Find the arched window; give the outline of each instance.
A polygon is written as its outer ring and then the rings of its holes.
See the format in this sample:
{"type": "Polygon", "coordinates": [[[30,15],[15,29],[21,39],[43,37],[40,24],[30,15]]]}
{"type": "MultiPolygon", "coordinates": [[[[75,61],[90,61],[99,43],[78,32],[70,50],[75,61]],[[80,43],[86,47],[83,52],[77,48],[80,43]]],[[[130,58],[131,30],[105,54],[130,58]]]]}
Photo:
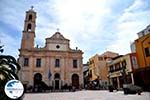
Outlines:
{"type": "Polygon", "coordinates": [[[28,24],[27,29],[27,31],[31,31],[31,24],[28,24]]]}
{"type": "Polygon", "coordinates": [[[29,16],[28,20],[32,20],[32,15],[29,15],[29,16]]]}

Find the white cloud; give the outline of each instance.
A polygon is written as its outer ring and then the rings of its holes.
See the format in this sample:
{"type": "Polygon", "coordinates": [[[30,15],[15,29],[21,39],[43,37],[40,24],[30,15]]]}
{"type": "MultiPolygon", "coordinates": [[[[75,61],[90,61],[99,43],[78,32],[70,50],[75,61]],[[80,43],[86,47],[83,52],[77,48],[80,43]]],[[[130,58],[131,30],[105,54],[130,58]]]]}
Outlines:
{"type": "Polygon", "coordinates": [[[102,21],[104,16],[110,13],[110,9],[105,7],[106,3],[105,5],[102,1],[94,1],[96,2],[89,0],[64,0],[67,2],[58,2],[55,7],[57,8],[55,8],[57,12],[59,23],[58,23],[61,28],[70,32],[77,32],[75,31],[79,32],[75,34],[80,34],[82,31],[84,35],[88,34],[89,35],[97,35],[92,33],[98,32],[97,31],[99,27],[100,28],[99,26],[102,26],[102,21]]]}
{"type": "MultiPolygon", "coordinates": [[[[3,5],[3,12],[0,21],[7,23],[15,28],[21,32],[23,27],[25,12],[31,4],[35,6],[35,11],[37,12],[36,35],[36,44],[40,44],[41,46],[45,46],[45,38],[49,37],[53,35],[57,28],[60,28],[60,32],[67,38],[70,39],[71,48],[79,47],[79,49],[83,50],[84,54],[84,63],[92,56],[98,53],[105,51],[106,49],[123,54],[130,52],[130,42],[137,38],[137,33],[143,29],[149,24],[150,20],[149,21],[150,14],[148,10],[147,1],[145,0],[135,0],[132,5],[124,6],[129,8],[122,8],[123,4],[121,4],[120,0],[63,0],[47,0],[45,1],[39,1],[35,2],[27,1],[23,1],[8,3],[3,5]],[[114,5],[117,6],[117,12],[113,12],[114,5]]],[[[11,45],[11,43],[15,42],[15,49],[13,55],[17,51],[20,45],[17,42],[21,40],[15,40],[11,37],[9,35],[3,34],[4,39],[11,41],[6,41],[5,45],[9,45],[9,49],[14,48],[11,45]]],[[[16,34],[21,34],[20,32],[16,34]]],[[[127,3],[131,0],[127,1],[127,3]]]]}
{"type": "Polygon", "coordinates": [[[130,6],[126,9],[124,11],[122,15],[118,18],[117,33],[116,32],[117,36],[117,37],[116,41],[113,41],[111,45],[108,46],[109,49],[112,50],[116,51],[122,54],[125,54],[130,52],[130,42],[135,40],[136,38],[137,40],[137,36],[136,32],[137,33],[145,28],[146,28],[146,27],[150,22],[150,12],[146,10],[139,10],[137,9],[141,9],[146,7],[144,5],[148,2],[141,0],[135,0],[135,2],[130,6]]]}
{"type": "Polygon", "coordinates": [[[18,58],[19,51],[18,50],[20,47],[20,45],[17,45],[21,43],[20,42],[22,40],[16,39],[10,36],[5,33],[1,33],[0,31],[1,42],[0,45],[4,45],[3,50],[4,48],[4,50],[3,54],[7,55],[11,55],[15,57],[16,58],[18,58]],[[19,43],[17,42],[19,41],[19,43]]]}
{"type": "MultiPolygon", "coordinates": [[[[53,34],[56,30],[56,28],[60,28],[60,32],[67,38],[71,40],[70,42],[71,48],[79,47],[80,50],[81,48],[84,52],[84,59],[85,61],[88,60],[89,56],[91,56],[91,53],[89,53],[94,51],[92,50],[97,50],[99,47],[100,43],[102,40],[103,21],[106,16],[110,16],[111,10],[108,6],[108,2],[107,2],[104,0],[99,1],[95,0],[94,1],[88,0],[56,0],[52,5],[45,2],[46,4],[43,3],[43,5],[46,5],[47,9],[49,9],[53,8],[53,10],[50,10],[49,13],[53,13],[49,16],[55,17],[57,24],[49,21],[49,23],[44,19],[44,15],[39,15],[37,23],[39,26],[40,27],[37,27],[37,40],[41,40],[44,41],[45,37],[47,37],[53,34]],[[43,27],[40,26],[42,24],[43,27]]],[[[42,10],[39,11],[42,12],[42,10]]]]}
{"type": "Polygon", "coordinates": [[[142,6],[147,6],[148,4],[148,2],[144,2],[144,0],[135,0],[133,4],[125,10],[125,12],[136,11],[140,10],[142,6]]]}

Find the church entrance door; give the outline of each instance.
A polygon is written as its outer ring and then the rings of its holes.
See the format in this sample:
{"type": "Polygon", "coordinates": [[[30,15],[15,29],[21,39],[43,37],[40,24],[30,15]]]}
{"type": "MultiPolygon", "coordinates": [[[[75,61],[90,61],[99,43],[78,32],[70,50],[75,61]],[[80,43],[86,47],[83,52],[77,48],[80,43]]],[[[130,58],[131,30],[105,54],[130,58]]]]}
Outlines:
{"type": "Polygon", "coordinates": [[[79,76],[77,74],[73,74],[72,77],[72,86],[76,88],[77,89],[79,89],[79,76]]]}

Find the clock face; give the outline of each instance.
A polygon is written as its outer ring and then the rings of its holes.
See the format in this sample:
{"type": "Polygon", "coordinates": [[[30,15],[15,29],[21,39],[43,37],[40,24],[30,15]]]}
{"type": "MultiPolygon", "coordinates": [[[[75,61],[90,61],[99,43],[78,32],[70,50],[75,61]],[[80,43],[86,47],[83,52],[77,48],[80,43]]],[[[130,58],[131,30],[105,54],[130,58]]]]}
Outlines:
{"type": "Polygon", "coordinates": [[[59,49],[61,47],[58,45],[56,45],[56,48],[59,49]]]}

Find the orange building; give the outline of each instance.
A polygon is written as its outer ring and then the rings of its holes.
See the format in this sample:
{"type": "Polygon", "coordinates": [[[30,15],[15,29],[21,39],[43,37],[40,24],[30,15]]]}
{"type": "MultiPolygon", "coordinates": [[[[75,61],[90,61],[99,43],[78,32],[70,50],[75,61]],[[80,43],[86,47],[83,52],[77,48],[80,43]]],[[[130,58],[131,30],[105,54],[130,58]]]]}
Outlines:
{"type": "Polygon", "coordinates": [[[136,51],[138,59],[138,63],[140,68],[150,67],[150,34],[146,34],[148,35],[143,35],[145,36],[138,38],[140,39],[135,40],[136,51]]]}
{"type": "Polygon", "coordinates": [[[150,77],[149,79],[150,75],[150,25],[148,26],[147,27],[147,28],[138,33],[137,33],[139,37],[136,41],[135,39],[135,48],[137,56],[137,59],[139,67],[137,70],[136,69],[134,73],[135,79],[135,84],[139,85],[143,87],[145,89],[150,86],[150,77]]]}
{"type": "Polygon", "coordinates": [[[97,54],[89,59],[90,64],[89,65],[89,71],[90,77],[90,81],[99,81],[99,86],[100,84],[103,88],[107,87],[108,83],[108,78],[107,74],[108,76],[108,71],[107,62],[109,61],[113,58],[119,55],[117,54],[119,53],[109,52],[111,51],[107,51],[102,54],[100,55],[97,54]]]}

